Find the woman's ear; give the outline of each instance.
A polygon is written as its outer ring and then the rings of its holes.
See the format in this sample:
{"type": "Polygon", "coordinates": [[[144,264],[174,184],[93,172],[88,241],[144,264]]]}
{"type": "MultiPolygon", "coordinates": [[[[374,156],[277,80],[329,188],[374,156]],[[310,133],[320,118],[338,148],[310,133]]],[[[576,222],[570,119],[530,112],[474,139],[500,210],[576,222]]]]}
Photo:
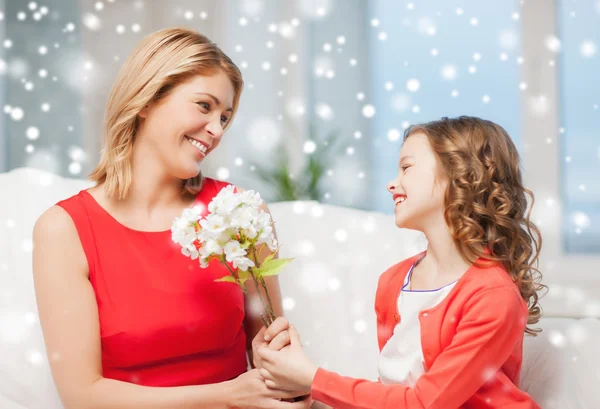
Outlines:
{"type": "Polygon", "coordinates": [[[138,114],[138,116],[145,119],[147,117],[148,113],[149,109],[150,111],[150,107],[149,105],[145,105],[142,109],[138,114]]]}

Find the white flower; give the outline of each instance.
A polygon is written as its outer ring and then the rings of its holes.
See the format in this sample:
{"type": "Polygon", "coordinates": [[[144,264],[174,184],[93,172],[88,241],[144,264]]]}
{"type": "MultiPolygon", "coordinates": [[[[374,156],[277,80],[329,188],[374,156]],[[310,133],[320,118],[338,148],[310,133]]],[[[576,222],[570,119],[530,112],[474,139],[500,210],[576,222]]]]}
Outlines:
{"type": "Polygon", "coordinates": [[[266,212],[262,211],[258,216],[256,219],[255,224],[259,230],[262,230],[272,225],[272,220],[270,214],[266,212]]]}
{"type": "Polygon", "coordinates": [[[225,230],[221,235],[216,238],[217,242],[221,243],[222,247],[223,246],[231,240],[237,235],[237,229],[230,229],[232,228],[225,230]]]}
{"type": "Polygon", "coordinates": [[[273,251],[277,250],[277,246],[278,246],[277,240],[273,237],[268,241],[266,243],[267,245],[271,251],[273,251]]]}
{"type": "Polygon", "coordinates": [[[275,238],[272,226],[266,226],[261,230],[258,238],[256,244],[261,244],[265,243],[271,250],[275,250],[277,247],[277,242],[275,238]]]}
{"type": "Polygon", "coordinates": [[[259,217],[259,213],[257,209],[251,207],[244,204],[235,210],[231,215],[231,220],[233,225],[241,227],[244,227],[254,222],[259,217]]]}
{"type": "Polygon", "coordinates": [[[211,231],[207,229],[200,229],[197,234],[197,238],[200,243],[204,243],[209,240],[213,240],[217,239],[216,235],[211,231]]]}
{"type": "Polygon", "coordinates": [[[219,243],[215,240],[209,240],[205,243],[204,243],[202,248],[208,253],[210,254],[219,255],[223,254],[223,249],[219,243]]]}
{"type": "Polygon", "coordinates": [[[172,229],[172,240],[180,245],[185,246],[192,244],[196,239],[197,235],[194,227],[192,226],[188,226],[182,229],[172,229]]]}
{"type": "Polygon", "coordinates": [[[256,192],[256,193],[252,190],[248,190],[241,193],[240,192],[241,201],[246,204],[254,208],[258,209],[263,203],[259,193],[256,192]]]}
{"type": "Polygon", "coordinates": [[[193,260],[197,259],[199,257],[199,253],[196,247],[192,244],[190,245],[186,245],[182,247],[182,252],[185,256],[189,257],[193,260]]]}
{"type": "Polygon", "coordinates": [[[171,229],[172,233],[185,229],[189,227],[191,223],[186,218],[180,217],[176,217],[172,225],[171,229]]]}
{"type": "Polygon", "coordinates": [[[240,257],[233,260],[233,264],[234,268],[239,269],[243,271],[247,271],[249,267],[254,267],[255,265],[253,261],[248,258],[244,257],[240,257]]]}
{"type": "Polygon", "coordinates": [[[220,245],[216,240],[209,239],[209,240],[203,243],[202,242],[202,247],[200,249],[199,253],[202,258],[208,258],[213,255],[222,255],[223,253],[223,249],[220,245]]]}
{"type": "Polygon", "coordinates": [[[200,222],[201,229],[201,233],[207,237],[211,237],[214,238],[219,236],[223,232],[227,229],[227,222],[226,218],[220,215],[214,214],[209,214],[206,219],[202,219],[200,222]]]}
{"type": "Polygon", "coordinates": [[[200,207],[185,209],[179,217],[175,219],[172,228],[172,240],[181,245],[183,254],[193,259],[199,258],[201,267],[207,267],[210,259],[215,256],[222,260],[233,263],[234,267],[245,271],[251,267],[255,267],[254,262],[246,257],[249,250],[260,244],[266,244],[273,251],[277,249],[277,242],[274,235],[273,222],[269,213],[261,209],[263,202],[259,193],[249,190],[236,194],[234,185],[228,185],[219,192],[212,200],[208,206],[208,215],[203,219],[204,208],[200,207]]]}
{"type": "Polygon", "coordinates": [[[215,240],[210,239],[205,242],[202,242],[202,246],[199,251],[200,260],[200,264],[202,268],[206,268],[208,265],[209,259],[214,256],[219,256],[223,254],[223,249],[221,245],[215,240]]]}
{"type": "Polygon", "coordinates": [[[258,234],[258,229],[255,225],[255,223],[259,214],[257,210],[250,207],[242,206],[236,210],[232,216],[232,225],[236,226],[248,239],[252,240],[256,238],[258,234]]]}
{"type": "Polygon", "coordinates": [[[222,189],[212,200],[209,204],[208,209],[211,214],[215,214],[226,215],[231,214],[235,208],[241,204],[241,195],[234,193],[234,185],[229,185],[222,189]]]}
{"type": "Polygon", "coordinates": [[[232,262],[237,259],[246,255],[246,250],[242,249],[239,242],[234,240],[230,240],[224,247],[224,250],[227,262],[232,262]]]}
{"type": "Polygon", "coordinates": [[[181,218],[186,220],[191,223],[196,222],[201,218],[202,208],[201,206],[193,206],[192,208],[188,208],[184,209],[182,213],[181,218]]]}
{"type": "Polygon", "coordinates": [[[270,235],[272,234],[272,228],[269,226],[263,227],[265,228],[260,229],[259,234],[257,241],[257,244],[261,244],[268,240],[270,235]]]}
{"type": "Polygon", "coordinates": [[[250,224],[250,225],[244,228],[242,228],[242,231],[246,237],[250,240],[254,240],[258,235],[258,231],[254,225],[250,224]]]}
{"type": "MultiPolygon", "coordinates": [[[[200,218],[202,209],[199,207],[184,209],[184,210],[180,216],[175,218],[171,228],[172,238],[173,241],[179,244],[183,247],[193,246],[193,242],[197,239],[195,223],[196,224],[200,218]]],[[[190,248],[185,254],[194,254],[193,250],[190,248]]]]}
{"type": "Polygon", "coordinates": [[[208,258],[206,258],[202,257],[201,259],[200,257],[200,266],[203,268],[207,268],[208,266],[209,261],[208,258]]]}

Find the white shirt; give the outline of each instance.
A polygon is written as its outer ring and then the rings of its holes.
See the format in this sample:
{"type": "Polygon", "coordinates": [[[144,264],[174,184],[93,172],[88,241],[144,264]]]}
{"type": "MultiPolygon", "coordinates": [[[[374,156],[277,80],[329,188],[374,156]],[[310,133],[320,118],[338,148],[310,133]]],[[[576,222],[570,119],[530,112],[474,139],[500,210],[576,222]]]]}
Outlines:
{"type": "Polygon", "coordinates": [[[414,386],[418,378],[425,372],[423,355],[421,343],[421,334],[419,316],[419,312],[433,307],[442,301],[455,285],[456,281],[436,290],[409,290],[411,278],[415,263],[408,273],[397,301],[401,320],[394,329],[392,336],[383,347],[379,357],[379,373],[381,382],[385,384],[399,383],[410,387],[414,386]]]}

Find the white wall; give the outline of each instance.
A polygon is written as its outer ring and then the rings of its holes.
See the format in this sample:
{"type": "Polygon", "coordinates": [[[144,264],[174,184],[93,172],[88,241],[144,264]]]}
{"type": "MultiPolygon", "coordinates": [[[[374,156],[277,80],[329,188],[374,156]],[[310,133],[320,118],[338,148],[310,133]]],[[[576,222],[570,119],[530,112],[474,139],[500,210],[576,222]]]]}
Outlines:
{"type": "MultiPolygon", "coordinates": [[[[3,172],[7,170],[6,159],[6,146],[7,142],[6,133],[6,116],[3,111],[0,114],[0,172],[3,172]]],[[[0,77],[0,107],[4,107],[5,101],[5,80],[0,77]]],[[[6,27],[5,22],[3,19],[0,23],[0,38],[6,38],[6,27]]],[[[5,61],[5,48],[0,46],[0,59],[5,61]]],[[[5,10],[5,0],[0,0],[0,10],[5,10]]]]}
{"type": "Polygon", "coordinates": [[[560,97],[558,86],[558,73],[559,67],[550,65],[550,61],[557,59],[556,55],[543,46],[545,39],[552,34],[556,35],[557,30],[555,18],[556,12],[555,1],[533,0],[524,3],[521,11],[522,27],[522,46],[525,62],[522,66],[523,81],[529,85],[527,91],[522,93],[521,107],[525,112],[523,125],[525,176],[525,183],[534,191],[536,198],[533,215],[533,219],[541,229],[543,240],[540,268],[544,275],[544,283],[550,287],[546,302],[542,301],[542,306],[547,305],[546,314],[554,316],[575,316],[579,315],[600,316],[600,257],[596,255],[574,255],[565,253],[563,243],[563,204],[560,181],[561,175],[561,138],[565,136],[559,133],[560,97]],[[530,111],[532,98],[538,98],[542,95],[547,99],[549,109],[542,115],[530,111]],[[549,144],[546,138],[552,138],[549,144]]]}

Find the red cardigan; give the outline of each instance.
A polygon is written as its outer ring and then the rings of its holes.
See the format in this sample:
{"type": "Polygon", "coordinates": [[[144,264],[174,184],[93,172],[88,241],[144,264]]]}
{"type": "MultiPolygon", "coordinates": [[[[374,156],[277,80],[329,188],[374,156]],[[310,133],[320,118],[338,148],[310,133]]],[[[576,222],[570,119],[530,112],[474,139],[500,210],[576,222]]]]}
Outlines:
{"type": "MultiPolygon", "coordinates": [[[[442,302],[430,309],[420,311],[421,337],[425,370],[412,388],[399,384],[389,384],[347,377],[319,368],[312,384],[312,395],[314,399],[338,409],[422,409],[483,409],[493,408],[514,409],[541,409],[530,396],[518,388],[522,361],[522,348],[524,332],[528,317],[528,307],[506,271],[500,264],[484,267],[471,266],[442,302]]],[[[397,308],[397,301],[405,278],[410,268],[424,253],[420,253],[389,268],[379,279],[375,305],[377,320],[379,347],[380,351],[392,335],[395,327],[401,318],[397,308]]]]}

